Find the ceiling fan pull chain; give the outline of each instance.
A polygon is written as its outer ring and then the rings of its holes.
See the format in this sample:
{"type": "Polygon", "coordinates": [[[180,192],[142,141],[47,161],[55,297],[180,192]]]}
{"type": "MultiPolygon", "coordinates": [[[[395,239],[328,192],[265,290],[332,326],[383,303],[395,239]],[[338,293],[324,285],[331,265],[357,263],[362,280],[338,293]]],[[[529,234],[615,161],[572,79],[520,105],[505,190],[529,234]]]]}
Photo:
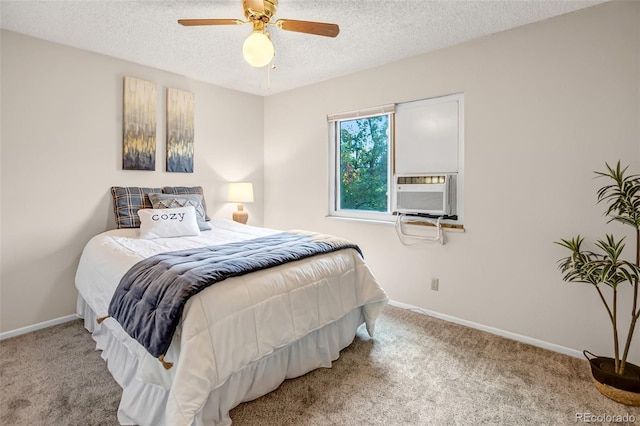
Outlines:
{"type": "Polygon", "coordinates": [[[267,67],[267,90],[270,90],[271,86],[271,70],[275,70],[276,69],[275,56],[270,66],[267,67]]]}

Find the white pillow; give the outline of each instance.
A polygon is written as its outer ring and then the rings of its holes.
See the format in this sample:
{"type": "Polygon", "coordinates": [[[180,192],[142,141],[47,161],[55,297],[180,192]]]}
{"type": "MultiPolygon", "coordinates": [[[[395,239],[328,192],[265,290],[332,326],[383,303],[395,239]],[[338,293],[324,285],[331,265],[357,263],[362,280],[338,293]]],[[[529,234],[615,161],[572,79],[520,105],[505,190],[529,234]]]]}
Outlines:
{"type": "Polygon", "coordinates": [[[138,210],[138,214],[140,221],[140,238],[150,239],[166,237],[193,236],[199,235],[200,232],[196,217],[196,212],[194,206],[188,206],[184,207],[163,209],[142,209],[138,210]]]}

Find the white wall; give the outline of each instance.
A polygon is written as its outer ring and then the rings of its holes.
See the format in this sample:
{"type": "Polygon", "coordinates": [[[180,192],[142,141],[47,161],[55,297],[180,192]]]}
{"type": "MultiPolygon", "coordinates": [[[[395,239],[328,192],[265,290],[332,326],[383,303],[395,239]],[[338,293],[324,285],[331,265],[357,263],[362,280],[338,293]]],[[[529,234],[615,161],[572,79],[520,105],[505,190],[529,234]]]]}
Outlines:
{"type": "Polygon", "coordinates": [[[169,73],[104,56],[43,41],[4,30],[1,35],[1,236],[0,331],[7,331],[73,314],[77,295],[74,284],[75,269],[83,247],[91,236],[115,226],[109,188],[115,186],[202,185],[210,215],[228,217],[236,206],[225,202],[227,182],[244,179],[254,181],[256,202],[245,205],[250,214],[249,224],[263,224],[263,98],[216,87],[169,73]],[[156,171],[122,171],[122,106],[123,78],[126,74],[156,83],[158,90],[158,113],[156,171]],[[195,161],[193,174],[165,173],[165,103],[167,87],[174,87],[195,93],[195,161]]]}
{"type": "MultiPolygon", "coordinates": [[[[276,228],[304,228],[344,236],[360,244],[367,261],[392,300],[578,350],[587,349],[603,355],[612,355],[610,324],[595,291],[590,286],[563,282],[556,261],[566,253],[552,242],[580,233],[588,239],[603,237],[605,231],[627,236],[633,248],[632,232],[619,225],[605,225],[602,206],[595,206],[596,191],[603,182],[593,179],[595,170],[603,170],[605,161],[613,163],[620,159],[640,174],[640,2],[612,2],[427,54],[266,98],[265,108],[265,226],[276,228]],[[328,139],[327,114],[459,92],[465,94],[465,233],[448,233],[449,244],[418,249],[401,245],[391,225],[326,218],[328,210],[328,139]],[[430,277],[440,278],[440,291],[429,290],[430,277]]],[[[631,360],[640,363],[640,335],[636,334],[631,360]]],[[[631,305],[625,305],[625,318],[631,305]]]]}

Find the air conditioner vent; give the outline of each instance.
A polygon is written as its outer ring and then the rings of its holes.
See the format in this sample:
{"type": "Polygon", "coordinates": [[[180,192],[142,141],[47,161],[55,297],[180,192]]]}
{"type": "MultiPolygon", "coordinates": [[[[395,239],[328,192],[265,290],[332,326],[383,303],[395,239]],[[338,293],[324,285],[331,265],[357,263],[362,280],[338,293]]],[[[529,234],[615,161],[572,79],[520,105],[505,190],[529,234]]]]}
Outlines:
{"type": "Polygon", "coordinates": [[[410,175],[395,175],[394,202],[393,208],[396,213],[412,213],[448,216],[456,214],[455,202],[456,198],[455,187],[456,174],[414,174],[410,175]]]}

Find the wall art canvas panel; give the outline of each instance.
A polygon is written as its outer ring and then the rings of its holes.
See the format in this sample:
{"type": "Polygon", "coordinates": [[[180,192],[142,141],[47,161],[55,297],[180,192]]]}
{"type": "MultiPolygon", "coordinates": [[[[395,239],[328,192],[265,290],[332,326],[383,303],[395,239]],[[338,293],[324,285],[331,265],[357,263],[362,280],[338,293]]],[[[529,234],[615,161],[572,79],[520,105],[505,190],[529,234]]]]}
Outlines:
{"type": "Polygon", "coordinates": [[[157,102],[157,89],[154,83],[131,77],[125,76],[124,81],[123,112],[123,170],[155,170],[156,142],[156,130],[157,120],[156,116],[157,102]]]}
{"type": "Polygon", "coordinates": [[[178,172],[193,173],[194,168],[193,164],[194,160],[194,94],[189,92],[173,88],[167,88],[167,142],[166,146],[167,150],[166,161],[167,172],[178,172]]]}

